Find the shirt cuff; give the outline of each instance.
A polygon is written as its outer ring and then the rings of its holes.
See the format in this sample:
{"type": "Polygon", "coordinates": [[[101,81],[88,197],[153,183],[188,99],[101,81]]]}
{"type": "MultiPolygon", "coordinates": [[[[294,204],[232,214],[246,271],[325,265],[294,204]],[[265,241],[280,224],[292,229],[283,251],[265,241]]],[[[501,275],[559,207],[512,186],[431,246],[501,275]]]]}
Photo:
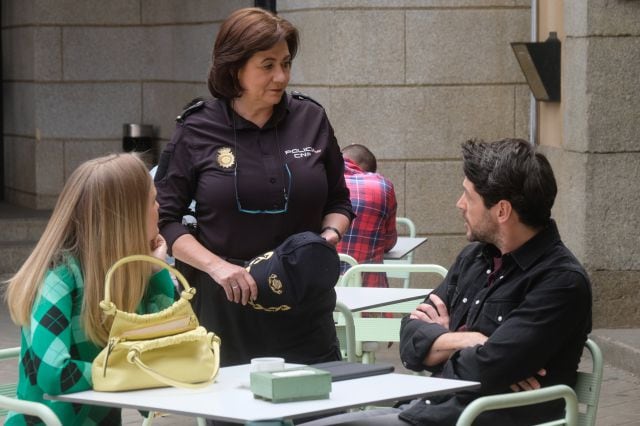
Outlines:
{"type": "Polygon", "coordinates": [[[189,231],[182,223],[172,222],[173,223],[168,223],[161,228],[160,231],[161,235],[165,238],[166,244],[167,242],[168,253],[171,257],[173,255],[172,251],[172,247],[176,240],[181,236],[189,233],[189,231]]]}

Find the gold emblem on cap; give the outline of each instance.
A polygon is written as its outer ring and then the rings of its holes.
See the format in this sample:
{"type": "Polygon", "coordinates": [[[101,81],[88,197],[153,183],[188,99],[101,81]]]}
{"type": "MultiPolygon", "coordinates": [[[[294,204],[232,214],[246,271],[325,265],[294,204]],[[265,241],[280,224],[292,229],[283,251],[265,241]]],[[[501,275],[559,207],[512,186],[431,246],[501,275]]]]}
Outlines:
{"type": "Polygon", "coordinates": [[[235,157],[231,149],[232,148],[220,148],[217,152],[217,161],[220,167],[224,168],[228,168],[232,167],[235,163],[235,157]]]}
{"type": "Polygon", "coordinates": [[[283,291],[283,287],[282,282],[281,282],[276,274],[271,274],[268,279],[269,289],[270,287],[271,291],[275,293],[280,295],[283,291]]]}

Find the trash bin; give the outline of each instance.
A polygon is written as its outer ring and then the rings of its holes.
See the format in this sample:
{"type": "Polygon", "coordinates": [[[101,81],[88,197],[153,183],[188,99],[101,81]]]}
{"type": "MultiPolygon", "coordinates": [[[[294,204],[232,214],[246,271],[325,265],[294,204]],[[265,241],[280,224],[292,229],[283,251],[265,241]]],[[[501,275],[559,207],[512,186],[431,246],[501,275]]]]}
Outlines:
{"type": "Polygon", "coordinates": [[[156,158],[154,146],[154,141],[153,126],[144,124],[139,124],[127,123],[123,125],[123,150],[126,152],[139,152],[146,165],[150,168],[156,163],[156,158]]]}

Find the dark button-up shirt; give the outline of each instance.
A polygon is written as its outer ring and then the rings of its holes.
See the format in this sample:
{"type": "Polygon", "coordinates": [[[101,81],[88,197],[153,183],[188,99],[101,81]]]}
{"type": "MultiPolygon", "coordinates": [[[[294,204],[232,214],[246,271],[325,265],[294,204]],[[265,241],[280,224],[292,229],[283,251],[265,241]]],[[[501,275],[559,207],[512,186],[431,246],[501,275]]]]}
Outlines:
{"type": "MultiPolygon", "coordinates": [[[[548,226],[515,251],[502,256],[502,264],[492,284],[488,286],[488,278],[493,271],[493,257],[500,255],[497,248],[489,244],[473,243],[462,251],[442,284],[434,291],[446,304],[450,317],[449,329],[419,320],[403,319],[400,348],[401,358],[406,367],[418,371],[425,369],[423,362],[433,343],[439,336],[447,332],[462,329],[479,332],[489,337],[485,344],[459,350],[447,361],[435,369],[435,373],[442,377],[482,382],[479,391],[460,393],[432,400],[430,404],[416,404],[399,416],[414,424],[453,424],[466,404],[481,395],[510,392],[509,385],[533,376],[542,368],[547,370],[546,376],[538,378],[543,386],[562,384],[573,386],[576,380],[576,371],[587,335],[591,330],[592,299],[590,282],[584,268],[561,241],[555,222],[551,221],[548,226]]],[[[496,424],[530,423],[562,409],[556,404],[543,409],[535,406],[505,413],[499,411],[487,416],[496,424]]]]}

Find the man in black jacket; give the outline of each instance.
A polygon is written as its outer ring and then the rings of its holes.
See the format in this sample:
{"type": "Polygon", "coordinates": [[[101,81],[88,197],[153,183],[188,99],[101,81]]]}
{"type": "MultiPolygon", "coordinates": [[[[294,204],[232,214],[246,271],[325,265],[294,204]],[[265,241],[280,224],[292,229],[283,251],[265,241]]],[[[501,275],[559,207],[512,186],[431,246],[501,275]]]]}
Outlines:
{"type": "MultiPolygon", "coordinates": [[[[313,424],[372,425],[445,425],[454,424],[465,406],[479,396],[515,391],[521,391],[558,384],[575,385],[576,372],[584,344],[591,329],[592,294],[588,276],[576,258],[562,242],[555,223],[550,216],[557,189],[552,169],[546,158],[525,140],[507,139],[491,143],[472,140],[463,144],[464,174],[463,193],[456,205],[461,210],[470,244],[460,253],[445,279],[413,313],[402,320],[400,354],[404,366],[415,371],[428,370],[438,377],[481,382],[480,389],[413,401],[399,409],[377,410],[328,418],[313,424]]],[[[560,415],[564,404],[559,401],[526,407],[488,412],[482,415],[475,424],[512,425],[539,423],[560,415]]]]}

